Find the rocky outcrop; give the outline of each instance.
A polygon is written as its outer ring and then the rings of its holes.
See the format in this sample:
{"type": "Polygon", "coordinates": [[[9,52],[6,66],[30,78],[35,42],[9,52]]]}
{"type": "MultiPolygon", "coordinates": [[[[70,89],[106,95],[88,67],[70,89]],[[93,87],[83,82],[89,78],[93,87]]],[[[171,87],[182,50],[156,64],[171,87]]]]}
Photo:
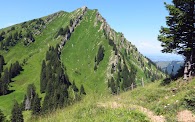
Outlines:
{"type": "MultiPolygon", "coordinates": [[[[99,21],[101,24],[99,31],[102,30],[104,31],[105,36],[109,39],[113,40],[115,43],[117,38],[116,36],[116,32],[112,29],[111,28],[110,26],[106,21],[100,14],[97,10],[96,15],[94,26],[96,26],[99,21]]],[[[119,37],[119,42],[122,43],[123,48],[125,46],[124,43],[126,39],[125,38],[123,34],[121,32],[121,37],[119,37]]]]}
{"type": "Polygon", "coordinates": [[[30,110],[31,106],[31,101],[28,96],[25,101],[25,110],[30,110]]]}
{"type": "Polygon", "coordinates": [[[48,24],[51,22],[60,15],[62,15],[60,14],[64,12],[62,11],[60,11],[58,12],[48,16],[45,20],[45,23],[48,24]]]}
{"type": "Polygon", "coordinates": [[[106,37],[110,39],[117,39],[115,37],[116,35],[114,30],[112,30],[110,26],[106,21],[99,13],[97,10],[95,21],[94,26],[96,26],[99,21],[101,24],[99,31],[102,30],[104,30],[105,34],[106,37]]]}
{"type": "Polygon", "coordinates": [[[33,88],[30,88],[30,90],[29,94],[26,95],[25,104],[24,108],[26,109],[24,110],[30,110],[32,105],[31,106],[32,102],[33,98],[34,99],[35,94],[33,88]]]}
{"type": "MultiPolygon", "coordinates": [[[[117,42],[119,40],[120,43],[122,43],[123,46],[124,45],[123,42],[124,44],[125,39],[123,35],[119,37],[118,40],[117,40],[116,32],[112,29],[111,28],[110,26],[106,21],[99,13],[97,10],[96,15],[94,26],[97,26],[97,23],[100,22],[101,24],[99,31],[103,31],[105,36],[106,36],[107,39],[112,40],[113,40],[114,44],[117,45],[117,42]]],[[[110,67],[112,67],[115,72],[116,70],[116,68],[118,64],[120,56],[120,53],[113,55],[110,57],[110,67]]],[[[119,47],[116,49],[120,49],[123,47],[119,47]]],[[[121,45],[121,44],[118,44],[120,45],[121,45]]]]}
{"type": "MultiPolygon", "coordinates": [[[[137,61],[137,62],[141,62],[139,60],[145,59],[137,50],[137,48],[133,45],[125,38],[123,33],[118,33],[112,29],[108,23],[106,21],[100,14],[97,10],[95,19],[94,24],[95,28],[99,22],[100,23],[101,23],[99,30],[99,31],[103,31],[103,32],[105,36],[108,40],[112,40],[118,50],[116,55],[116,52],[111,55],[109,63],[108,73],[107,76],[111,76],[110,72],[109,72],[112,67],[112,71],[117,71],[117,66],[120,65],[120,67],[123,67],[124,63],[121,53],[118,53],[123,51],[120,49],[126,49],[124,50],[127,55],[132,55],[137,61]],[[139,58],[140,57],[142,58],[139,58]],[[122,63],[119,63],[120,62],[122,63]]],[[[141,64],[139,63],[140,64],[136,64],[137,67],[141,66],[141,64]]],[[[143,60],[142,62],[144,62],[143,60]]],[[[142,64],[143,66],[143,63],[142,64]]]]}
{"type": "Polygon", "coordinates": [[[35,42],[34,36],[33,38],[30,38],[24,37],[24,45],[27,46],[34,42],[35,42]]]}
{"type": "Polygon", "coordinates": [[[64,46],[66,42],[66,41],[70,39],[71,35],[74,31],[75,29],[79,24],[83,18],[83,17],[87,11],[89,9],[85,6],[81,8],[81,14],[76,17],[73,19],[72,20],[72,25],[69,26],[69,31],[66,33],[61,42],[59,45],[58,49],[58,53],[60,56],[63,46],[64,48],[64,46]]]}

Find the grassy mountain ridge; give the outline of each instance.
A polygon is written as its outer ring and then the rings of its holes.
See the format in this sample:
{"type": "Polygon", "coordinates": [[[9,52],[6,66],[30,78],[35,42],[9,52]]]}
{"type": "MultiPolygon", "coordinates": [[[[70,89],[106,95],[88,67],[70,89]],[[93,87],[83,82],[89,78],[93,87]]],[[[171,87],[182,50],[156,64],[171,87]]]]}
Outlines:
{"type": "MultiPolygon", "coordinates": [[[[80,25],[76,28],[74,33],[72,34],[71,38],[66,44],[62,52],[62,61],[65,65],[68,71],[69,76],[73,80],[77,80],[77,82],[85,82],[90,83],[86,86],[92,85],[93,81],[95,86],[98,81],[103,82],[104,85],[111,76],[116,77],[118,70],[117,68],[119,65],[123,67],[123,62],[126,61],[130,69],[130,65],[135,66],[138,72],[137,75],[137,81],[135,81],[140,83],[140,79],[148,80],[144,74],[143,70],[147,71],[151,71],[151,74],[155,74],[155,72],[159,75],[156,68],[150,63],[150,61],[138,52],[136,47],[129,42],[125,39],[122,33],[118,33],[111,29],[103,17],[99,14],[97,10],[88,10],[88,11],[80,25]],[[95,64],[93,60],[98,49],[101,44],[105,49],[105,58],[100,65],[96,72],[93,68],[95,64]],[[116,46],[117,54],[115,50],[112,50],[113,46],[116,46]],[[111,70],[113,70],[113,64],[114,66],[114,73],[111,73],[111,70]],[[84,75],[79,75],[80,73],[84,73],[84,75]],[[108,44],[112,42],[114,44],[108,44]],[[119,60],[123,60],[120,63],[119,60]],[[100,74],[102,71],[102,77],[100,74]],[[144,70],[144,66],[146,67],[144,70]],[[79,80],[82,79],[82,81],[79,80]]],[[[101,88],[106,87],[105,86],[99,87],[101,88]]],[[[101,90],[104,91],[106,90],[101,90]]]]}
{"type": "MultiPolygon", "coordinates": [[[[141,78],[146,82],[163,77],[163,73],[157,70],[157,69],[149,60],[139,53],[136,47],[126,40],[122,33],[115,32],[108,24],[105,20],[99,13],[97,10],[87,10],[82,19],[71,34],[70,38],[62,49],[60,57],[61,61],[66,69],[71,82],[75,81],[76,85],[79,86],[83,83],[87,93],[90,97],[94,94],[99,95],[106,95],[110,94],[110,88],[108,88],[108,81],[112,76],[116,85],[117,79],[120,81],[117,87],[122,87],[125,78],[120,76],[125,65],[127,68],[128,75],[133,73],[133,69],[137,71],[133,75],[134,81],[126,81],[127,83],[131,82],[138,86],[141,82],[141,78]],[[94,68],[96,64],[95,59],[97,57],[100,44],[104,49],[104,53],[103,60],[98,65],[96,71],[94,68]],[[121,71],[120,75],[117,73],[121,71]]],[[[17,100],[21,103],[24,98],[28,84],[34,83],[37,91],[43,99],[45,95],[40,93],[40,79],[41,65],[42,61],[45,57],[46,53],[50,46],[55,46],[63,41],[64,36],[58,36],[55,38],[60,28],[70,27],[70,20],[76,20],[82,13],[83,8],[81,8],[69,13],[61,11],[51,15],[19,24],[0,30],[0,33],[5,32],[4,38],[1,42],[1,47],[0,54],[4,56],[6,64],[4,67],[9,67],[13,62],[18,61],[22,64],[23,70],[16,78],[12,79],[14,82],[10,83],[9,89],[14,90],[14,92],[0,97],[0,109],[9,117],[13,104],[13,100],[17,100]],[[22,36],[20,37],[9,40],[9,36],[21,31],[22,36]]]]}
{"type": "Polygon", "coordinates": [[[20,103],[22,101],[27,88],[28,84],[33,83],[34,83],[37,89],[37,92],[39,92],[39,83],[40,79],[41,63],[44,58],[46,54],[46,52],[49,48],[49,46],[55,46],[57,42],[58,44],[60,41],[60,39],[55,39],[54,41],[53,37],[56,33],[56,29],[57,30],[61,27],[69,25],[69,21],[74,14],[75,13],[74,11],[72,15],[70,15],[64,12],[61,18],[54,19],[47,27],[42,33],[41,35],[37,36],[35,36],[36,41],[32,44],[27,47],[26,47],[20,42],[9,50],[8,52],[4,51],[1,51],[1,52],[5,58],[5,62],[8,64],[5,66],[9,66],[11,62],[18,60],[21,64],[25,59],[25,63],[23,67],[24,71],[19,76],[15,78],[11,88],[15,90],[16,91],[11,94],[9,94],[5,96],[1,96],[0,98],[0,102],[1,108],[5,113],[6,114],[10,114],[11,109],[13,104],[13,99],[17,99],[20,103]]]}

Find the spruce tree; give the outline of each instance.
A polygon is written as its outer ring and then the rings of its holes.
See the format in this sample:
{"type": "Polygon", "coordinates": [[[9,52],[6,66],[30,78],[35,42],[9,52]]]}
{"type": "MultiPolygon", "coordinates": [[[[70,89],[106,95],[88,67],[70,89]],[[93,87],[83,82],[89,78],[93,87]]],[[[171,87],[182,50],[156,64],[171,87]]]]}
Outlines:
{"type": "Polygon", "coordinates": [[[10,82],[10,74],[8,70],[8,69],[7,67],[4,71],[4,74],[2,78],[3,82],[8,83],[10,82]]]}
{"type": "Polygon", "coordinates": [[[117,93],[117,89],[116,84],[113,77],[112,77],[110,81],[110,85],[112,93],[115,93],[113,94],[117,93]]]}
{"type": "Polygon", "coordinates": [[[130,87],[132,83],[135,84],[135,79],[137,71],[135,67],[131,64],[130,67],[131,70],[129,72],[128,66],[127,68],[126,62],[122,71],[122,75],[121,73],[123,79],[122,86],[123,91],[124,90],[129,87],[130,87]]]}
{"type": "Polygon", "coordinates": [[[185,77],[186,80],[188,75],[189,77],[194,73],[195,53],[195,43],[194,39],[195,39],[194,35],[195,29],[195,18],[194,20],[195,12],[195,5],[194,7],[195,1],[193,0],[172,0],[173,4],[169,4],[165,3],[165,6],[166,8],[169,12],[169,16],[166,17],[166,21],[167,27],[161,27],[160,34],[158,37],[158,40],[163,43],[161,44],[163,48],[162,52],[169,53],[176,53],[181,55],[185,57],[185,66],[186,64],[184,79],[185,77]]]}
{"type": "Polygon", "coordinates": [[[41,73],[40,78],[40,89],[41,93],[44,93],[47,85],[46,74],[46,65],[45,60],[43,60],[42,65],[41,73]]]}
{"type": "Polygon", "coordinates": [[[4,58],[1,54],[0,57],[0,73],[3,72],[3,66],[5,63],[4,58]]]}
{"type": "Polygon", "coordinates": [[[20,107],[20,106],[16,100],[14,103],[14,104],[13,108],[11,113],[12,113],[11,117],[11,121],[14,122],[23,122],[24,121],[21,108],[20,107]]]}
{"type": "Polygon", "coordinates": [[[122,72],[123,82],[122,86],[123,90],[131,85],[131,79],[129,77],[130,73],[126,64],[125,64],[122,72]]]}
{"type": "Polygon", "coordinates": [[[50,95],[48,95],[47,92],[44,98],[43,104],[41,110],[42,113],[45,113],[49,111],[49,109],[50,111],[52,106],[50,107],[52,101],[50,101],[50,95]]]}
{"type": "Polygon", "coordinates": [[[32,114],[35,115],[39,115],[41,111],[41,100],[38,95],[39,94],[36,94],[33,101],[32,106],[32,114]]]}
{"type": "Polygon", "coordinates": [[[52,79],[49,79],[48,82],[47,87],[45,93],[45,95],[43,103],[42,110],[41,111],[45,113],[49,111],[49,110],[53,110],[53,100],[52,100],[54,93],[54,87],[53,89],[54,85],[52,79]]]}
{"type": "Polygon", "coordinates": [[[0,95],[6,95],[8,92],[8,83],[7,83],[0,79],[0,95]]]}
{"type": "Polygon", "coordinates": [[[5,116],[0,108],[0,122],[4,122],[6,117],[5,116]]]}

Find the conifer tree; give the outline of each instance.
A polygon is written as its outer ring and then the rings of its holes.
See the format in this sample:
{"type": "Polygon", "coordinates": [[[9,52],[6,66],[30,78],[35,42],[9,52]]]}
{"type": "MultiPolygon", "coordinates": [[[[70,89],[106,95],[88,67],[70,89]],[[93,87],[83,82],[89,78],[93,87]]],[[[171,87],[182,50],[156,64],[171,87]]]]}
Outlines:
{"type": "Polygon", "coordinates": [[[14,104],[13,108],[11,114],[12,112],[11,121],[14,122],[23,122],[24,121],[21,108],[20,107],[20,106],[16,100],[14,103],[14,104]]]}
{"type": "Polygon", "coordinates": [[[50,110],[52,110],[52,106],[50,106],[52,101],[50,101],[50,97],[47,93],[44,98],[43,104],[41,110],[42,113],[45,113],[49,111],[50,110]]]}
{"type": "Polygon", "coordinates": [[[158,40],[163,43],[161,44],[163,48],[162,52],[169,53],[176,53],[181,55],[185,57],[185,61],[186,67],[188,64],[188,67],[185,68],[185,72],[186,76],[184,74],[184,77],[186,80],[188,75],[190,77],[194,72],[194,65],[191,64],[195,63],[195,39],[194,35],[195,29],[195,18],[194,20],[195,12],[195,5],[194,7],[195,1],[193,0],[172,0],[173,4],[169,4],[165,3],[165,6],[166,8],[169,12],[169,16],[166,17],[166,21],[167,27],[161,27],[160,34],[158,37],[158,40]]]}
{"type": "Polygon", "coordinates": [[[5,116],[0,108],[0,122],[4,122],[6,117],[5,116]]]}
{"type": "Polygon", "coordinates": [[[40,78],[40,89],[41,93],[44,93],[47,85],[46,72],[46,64],[44,59],[42,62],[42,66],[40,78]]]}
{"type": "Polygon", "coordinates": [[[110,81],[110,85],[112,93],[115,93],[113,94],[117,93],[117,89],[113,76],[110,81]]]}
{"type": "Polygon", "coordinates": [[[3,72],[3,66],[5,63],[4,58],[1,54],[0,57],[0,73],[3,72]]]}
{"type": "Polygon", "coordinates": [[[41,99],[40,99],[38,94],[36,94],[33,101],[32,106],[32,114],[35,115],[39,115],[41,111],[41,99]]]}
{"type": "Polygon", "coordinates": [[[8,83],[7,83],[0,79],[0,95],[6,95],[8,91],[8,83]]]}
{"type": "Polygon", "coordinates": [[[2,78],[3,82],[8,83],[10,82],[10,75],[7,67],[4,71],[4,74],[2,78]]]}

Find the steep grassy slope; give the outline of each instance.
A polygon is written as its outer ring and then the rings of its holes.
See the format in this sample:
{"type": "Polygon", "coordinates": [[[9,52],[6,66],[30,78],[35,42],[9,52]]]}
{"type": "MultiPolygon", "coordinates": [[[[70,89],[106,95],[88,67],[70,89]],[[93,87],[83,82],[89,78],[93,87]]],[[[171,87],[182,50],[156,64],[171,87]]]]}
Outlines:
{"type": "MultiPolygon", "coordinates": [[[[127,65],[127,69],[131,74],[134,68],[137,72],[135,75],[135,82],[137,86],[141,85],[141,78],[145,82],[149,82],[153,79],[157,79],[157,77],[163,77],[163,74],[157,70],[157,68],[145,57],[137,51],[136,47],[129,42],[125,39],[122,33],[118,33],[111,29],[103,17],[98,14],[97,10],[88,10],[81,21],[76,27],[70,38],[62,49],[61,56],[60,58],[66,69],[71,82],[74,81],[79,88],[81,84],[83,84],[87,94],[86,98],[82,101],[83,102],[76,104],[80,106],[78,110],[85,107],[84,103],[94,98],[96,100],[102,97],[98,96],[105,96],[111,94],[110,89],[108,89],[108,81],[112,76],[117,80],[119,70],[118,67],[121,67],[123,70],[124,65],[127,65]],[[94,70],[95,62],[95,56],[97,55],[100,45],[102,45],[105,51],[103,60],[99,64],[96,71],[94,70]],[[109,44],[111,40],[113,44],[109,44]]],[[[5,58],[6,63],[7,63],[5,67],[9,67],[13,62],[18,61],[23,65],[24,72],[23,70],[20,75],[13,79],[15,81],[10,84],[10,89],[15,91],[5,96],[0,96],[0,108],[9,118],[13,104],[13,100],[17,100],[21,103],[26,92],[28,84],[34,83],[37,89],[36,91],[44,98],[44,94],[40,94],[40,77],[41,65],[42,61],[45,57],[46,53],[50,46],[55,46],[63,40],[62,35],[55,38],[57,33],[60,28],[64,28],[70,25],[70,20],[81,15],[81,8],[70,13],[60,12],[51,16],[52,15],[41,18],[45,21],[49,18],[54,18],[47,23],[45,27],[41,29],[40,33],[34,34],[35,42],[31,43],[27,46],[23,45],[24,38],[18,41],[16,45],[8,47],[8,51],[4,51],[0,50],[0,54],[2,54],[5,58]]],[[[26,30],[32,29],[33,33],[37,33],[37,29],[33,30],[36,25],[35,20],[25,22],[26,30]]],[[[26,33],[26,31],[23,27],[24,23],[13,26],[16,29],[8,33],[8,35],[12,34],[16,31],[22,31],[22,33],[26,33]]],[[[100,112],[102,111],[113,114],[119,111],[114,111],[105,109],[101,109],[96,111],[99,116],[104,115],[100,112]]],[[[136,111],[137,112],[129,112],[127,116],[129,115],[133,117],[137,113],[143,120],[145,117],[144,115],[136,111]]],[[[13,27],[2,29],[0,32],[4,31],[6,32],[13,27]]],[[[25,115],[30,115],[30,112],[24,112],[25,115]]],[[[92,112],[95,108],[88,107],[92,112]]],[[[78,109],[72,106],[68,108],[78,109]]],[[[105,116],[105,118],[111,118],[111,116],[105,116]]],[[[77,119],[82,118],[78,116],[77,119]]],[[[122,120],[126,118],[122,118],[122,120]]],[[[126,110],[123,111],[127,112],[126,110]]]]}
{"type": "MultiPolygon", "coordinates": [[[[0,96],[0,108],[6,115],[10,115],[11,109],[13,105],[13,100],[18,100],[16,101],[22,102],[23,98],[26,93],[26,91],[28,84],[34,83],[37,89],[37,92],[40,92],[40,77],[41,65],[42,61],[45,57],[46,53],[49,48],[49,46],[56,46],[56,44],[60,42],[60,38],[58,39],[54,39],[55,34],[56,34],[60,27],[66,27],[69,23],[70,19],[76,14],[76,12],[70,13],[72,14],[68,13],[62,12],[60,16],[52,21],[51,23],[47,25],[47,26],[41,34],[42,35],[35,36],[35,42],[31,44],[27,47],[23,45],[22,41],[20,40],[18,44],[13,47],[12,46],[8,52],[5,51],[1,51],[1,53],[5,58],[7,65],[4,67],[8,67],[9,65],[17,60],[21,63],[23,63],[23,59],[26,62],[23,67],[24,71],[17,77],[13,79],[14,81],[11,85],[10,89],[16,90],[12,93],[4,96],[0,96]]],[[[18,27],[18,31],[22,28],[18,27]]],[[[19,26],[21,25],[16,25],[19,26]]]]}
{"type": "Polygon", "coordinates": [[[130,71],[133,65],[137,71],[136,77],[136,81],[137,85],[141,85],[142,78],[146,82],[150,82],[153,76],[152,75],[158,76],[160,77],[164,75],[156,69],[156,68],[150,61],[137,51],[137,48],[129,42],[124,38],[122,33],[118,33],[111,29],[105,20],[99,15],[97,10],[88,10],[86,15],[85,15],[84,19],[80,24],[75,30],[70,39],[66,44],[62,52],[61,58],[68,72],[68,74],[71,80],[75,80],[77,84],[85,84],[88,93],[98,92],[103,93],[109,91],[105,88],[107,87],[107,82],[109,78],[113,77],[117,78],[117,72],[121,72],[116,68],[113,74],[111,71],[113,67],[124,66],[124,60],[128,66],[130,71]],[[96,71],[94,70],[95,62],[95,57],[101,44],[105,50],[105,55],[103,61],[102,60],[96,71]],[[113,50],[113,45],[111,45],[109,41],[116,45],[117,54],[115,54],[115,50],[113,50]],[[150,72],[151,76],[147,77],[147,72],[150,72]],[[109,28],[107,32],[107,27],[109,28]]]}
{"type": "MultiPolygon", "coordinates": [[[[153,83],[149,83],[144,86],[146,87],[139,87],[135,90],[126,92],[116,96],[106,95],[108,96],[99,96],[94,94],[94,96],[87,96],[85,99],[78,103],[65,109],[59,110],[48,115],[35,119],[29,119],[29,121],[38,121],[42,122],[47,121],[53,122],[57,120],[58,121],[84,121],[82,122],[89,121],[128,121],[133,121],[138,122],[143,121],[161,122],[166,121],[170,122],[175,121],[179,121],[180,113],[187,109],[184,104],[184,100],[185,96],[189,93],[189,91],[194,89],[195,83],[195,79],[187,83],[180,79],[166,86],[161,86],[160,81],[153,83]],[[175,91],[172,90],[175,89],[175,91]]],[[[190,113],[190,118],[183,117],[183,121],[187,120],[193,121],[195,114],[190,113]]],[[[188,115],[183,115],[186,116],[188,115]]]]}
{"type": "Polygon", "coordinates": [[[103,93],[107,91],[106,86],[107,88],[107,85],[105,81],[109,59],[109,58],[111,54],[111,46],[108,45],[108,41],[106,39],[103,35],[103,32],[98,32],[99,27],[100,26],[94,27],[94,21],[96,13],[96,11],[88,10],[88,11],[84,19],[80,24],[75,30],[76,31],[72,34],[71,38],[66,44],[62,52],[62,61],[64,64],[67,70],[69,76],[71,80],[73,80],[78,84],[85,84],[86,92],[90,94],[90,93],[99,92],[103,93]],[[100,45],[103,45],[105,49],[105,53],[104,60],[101,62],[97,71],[94,71],[94,67],[95,63],[94,61],[100,45]]]}
{"type": "Polygon", "coordinates": [[[114,121],[112,122],[120,121],[124,121],[129,120],[137,122],[145,120],[145,122],[148,122],[149,119],[147,118],[145,114],[141,113],[141,112],[136,110],[134,111],[117,108],[116,109],[108,108],[101,107],[96,104],[98,104],[97,101],[108,100],[109,100],[112,98],[108,96],[106,98],[95,95],[96,96],[86,96],[86,98],[80,102],[75,104],[74,106],[70,106],[64,109],[59,110],[55,111],[57,112],[51,113],[45,116],[41,116],[38,118],[29,119],[26,121],[31,121],[46,122],[48,121],[53,122],[57,121],[78,122],[83,122],[90,121],[88,122],[94,121],[92,122],[107,121],[114,121]]]}
{"type": "MultiPolygon", "coordinates": [[[[137,89],[130,92],[125,93],[121,95],[120,96],[119,104],[133,104],[142,106],[147,108],[155,112],[156,115],[163,115],[166,120],[169,121],[179,121],[177,120],[177,116],[178,112],[188,109],[187,108],[184,103],[184,99],[187,95],[188,93],[194,89],[195,84],[194,79],[191,81],[186,83],[182,79],[178,79],[180,80],[174,82],[170,84],[165,86],[161,86],[159,82],[148,84],[146,87],[142,88],[141,87],[137,89]]],[[[191,98],[189,99],[193,99],[195,98],[191,98]]],[[[188,118],[183,118],[186,119],[188,118]]]]}

